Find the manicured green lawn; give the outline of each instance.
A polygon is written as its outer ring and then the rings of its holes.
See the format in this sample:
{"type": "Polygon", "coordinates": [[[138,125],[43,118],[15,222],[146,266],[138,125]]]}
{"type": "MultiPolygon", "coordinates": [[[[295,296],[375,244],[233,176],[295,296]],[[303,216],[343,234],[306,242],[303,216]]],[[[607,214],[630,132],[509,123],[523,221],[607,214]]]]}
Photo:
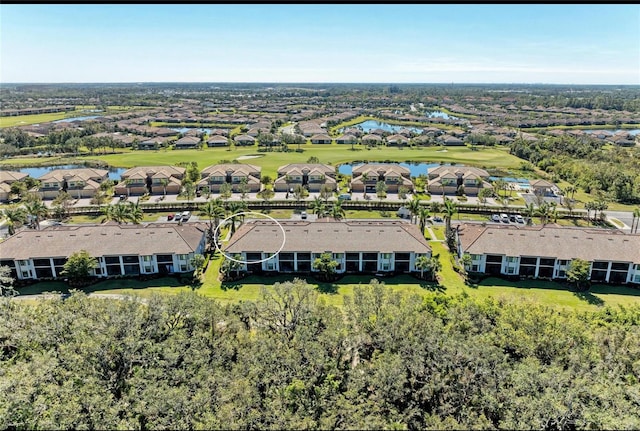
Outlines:
{"type": "MultiPolygon", "coordinates": [[[[95,106],[76,106],[76,110],[68,112],[48,113],[42,114],[26,115],[6,117],[0,117],[0,128],[29,125],[34,124],[45,123],[78,116],[100,115],[86,112],[87,109],[95,109],[95,106]]],[[[107,108],[107,114],[111,111],[126,111],[134,109],[143,109],[143,107],[133,107],[111,106],[107,108]]]]}
{"type": "Polygon", "coordinates": [[[278,168],[289,163],[306,163],[310,157],[317,157],[321,163],[336,165],[355,161],[424,162],[437,162],[452,163],[484,167],[517,168],[522,160],[510,154],[507,147],[494,147],[473,151],[466,147],[426,147],[401,149],[390,147],[383,147],[367,150],[358,146],[352,151],[350,145],[339,145],[301,144],[302,153],[294,150],[298,147],[292,144],[292,151],[286,153],[278,152],[259,152],[257,147],[208,148],[200,150],[171,150],[165,149],[154,151],[130,151],[104,155],[82,156],[81,159],[101,160],[114,167],[130,168],[136,166],[163,165],[175,165],[182,162],[190,162],[196,160],[200,169],[226,161],[231,161],[242,156],[259,156],[237,161],[255,165],[262,167],[262,175],[276,176],[278,168]]]}
{"type": "MultiPolygon", "coordinates": [[[[454,271],[448,251],[441,241],[430,241],[433,255],[438,257],[442,265],[442,269],[439,274],[439,283],[419,279],[411,275],[402,275],[379,279],[390,289],[411,294],[423,295],[429,292],[437,292],[452,296],[463,294],[479,298],[495,297],[510,302],[525,302],[529,301],[555,307],[592,311],[604,305],[616,306],[623,305],[640,304],[640,289],[621,286],[594,285],[589,292],[581,293],[570,291],[565,284],[540,280],[528,280],[513,282],[494,277],[487,278],[476,284],[467,284],[462,276],[454,271]]],[[[287,275],[268,276],[262,277],[250,276],[235,282],[221,282],[218,277],[221,260],[218,256],[210,261],[205,273],[204,282],[198,286],[191,286],[175,277],[167,277],[144,281],[124,279],[107,280],[85,288],[84,291],[109,294],[133,295],[143,297],[149,297],[156,293],[165,294],[173,294],[194,290],[201,295],[226,303],[258,300],[261,295],[261,288],[272,286],[278,282],[292,281],[295,276],[287,275]]],[[[320,299],[330,305],[343,306],[344,297],[352,294],[357,285],[366,285],[373,279],[374,275],[346,275],[334,283],[321,282],[312,277],[306,277],[306,282],[318,289],[320,299]]],[[[42,282],[20,289],[20,295],[27,295],[50,292],[68,293],[67,283],[59,282],[42,282]]],[[[443,228],[434,226],[433,230],[441,234],[443,228]]]]}

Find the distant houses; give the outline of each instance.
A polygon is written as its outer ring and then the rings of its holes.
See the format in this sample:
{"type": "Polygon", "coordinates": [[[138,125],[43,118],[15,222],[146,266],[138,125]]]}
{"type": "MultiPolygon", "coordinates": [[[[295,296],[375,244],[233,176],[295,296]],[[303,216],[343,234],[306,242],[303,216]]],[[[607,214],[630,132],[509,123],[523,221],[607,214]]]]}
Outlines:
{"type": "Polygon", "coordinates": [[[74,198],[93,198],[100,188],[100,184],[108,179],[108,170],[104,169],[86,168],[78,168],[76,169],[57,169],[47,173],[39,177],[40,183],[38,193],[42,199],[54,199],[62,190],[68,193],[74,198]]]}
{"type": "Polygon", "coordinates": [[[220,193],[221,187],[225,183],[230,184],[232,188],[232,192],[241,192],[240,188],[242,184],[246,184],[248,192],[254,193],[260,191],[261,185],[261,167],[249,164],[232,163],[209,166],[202,170],[201,175],[201,179],[196,186],[199,191],[208,186],[210,193],[220,193]]]}
{"type": "Polygon", "coordinates": [[[322,186],[327,186],[334,192],[337,188],[335,167],[324,164],[301,164],[296,163],[282,166],[278,169],[278,177],[274,183],[274,191],[279,192],[285,192],[299,184],[311,192],[317,192],[321,190],[322,186]]]}
{"type": "Polygon", "coordinates": [[[15,182],[24,180],[29,175],[27,174],[15,171],[0,171],[0,202],[5,202],[10,199],[11,191],[11,185],[15,182]]]}
{"type": "Polygon", "coordinates": [[[429,169],[428,174],[428,182],[427,189],[430,194],[440,194],[447,195],[456,194],[462,185],[465,195],[477,195],[480,189],[485,188],[493,189],[489,181],[489,173],[485,170],[480,168],[460,166],[445,166],[447,165],[429,169]]]}
{"type": "Polygon", "coordinates": [[[366,163],[360,166],[352,168],[351,190],[354,192],[376,193],[376,186],[380,181],[385,184],[387,192],[398,193],[400,186],[405,186],[408,191],[414,191],[414,186],[411,177],[409,169],[398,164],[386,163],[366,163]]]}
{"type": "Polygon", "coordinates": [[[146,193],[153,194],[177,194],[180,192],[186,168],[182,167],[166,166],[143,166],[129,169],[122,173],[120,182],[115,185],[115,193],[118,195],[142,195],[146,193]]]}

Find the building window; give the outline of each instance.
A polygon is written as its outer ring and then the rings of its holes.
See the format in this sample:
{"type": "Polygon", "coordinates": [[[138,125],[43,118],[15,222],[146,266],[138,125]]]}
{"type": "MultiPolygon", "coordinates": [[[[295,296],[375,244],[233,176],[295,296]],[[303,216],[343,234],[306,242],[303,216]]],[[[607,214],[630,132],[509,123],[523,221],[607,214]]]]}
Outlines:
{"type": "Polygon", "coordinates": [[[381,253],[381,258],[385,260],[390,260],[391,258],[391,253],[381,253]]]}
{"type": "Polygon", "coordinates": [[[22,271],[22,278],[30,278],[31,274],[30,271],[26,270],[28,271],[22,271]]]}
{"type": "Polygon", "coordinates": [[[476,272],[478,272],[479,268],[479,266],[477,265],[472,265],[471,270],[471,271],[476,272]]]}

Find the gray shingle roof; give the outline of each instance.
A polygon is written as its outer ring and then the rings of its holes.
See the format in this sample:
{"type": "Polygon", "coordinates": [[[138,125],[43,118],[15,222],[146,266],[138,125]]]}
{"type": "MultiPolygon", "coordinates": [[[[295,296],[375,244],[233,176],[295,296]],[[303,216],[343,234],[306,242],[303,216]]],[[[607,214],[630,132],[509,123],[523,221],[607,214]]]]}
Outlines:
{"type": "Polygon", "coordinates": [[[511,256],[531,256],[552,257],[569,260],[574,258],[578,258],[589,261],[601,260],[640,263],[640,234],[628,234],[602,229],[589,229],[549,226],[519,227],[472,224],[464,224],[459,227],[459,237],[464,251],[473,254],[493,254],[511,256]]]}
{"type": "Polygon", "coordinates": [[[40,230],[24,230],[19,232],[0,243],[0,255],[4,259],[13,259],[22,260],[31,258],[68,257],[73,253],[83,249],[93,256],[118,255],[187,254],[196,250],[206,232],[206,224],[193,222],[181,225],[152,223],[144,225],[125,225],[109,224],[97,225],[53,226],[40,230]]]}
{"type": "Polygon", "coordinates": [[[225,249],[226,253],[256,252],[260,251],[275,253],[282,246],[282,251],[305,251],[321,253],[327,251],[336,253],[351,252],[405,252],[430,253],[430,247],[416,225],[400,221],[380,221],[376,220],[366,221],[280,221],[286,235],[283,247],[283,232],[273,221],[263,220],[252,220],[244,223],[230,240],[225,249]]]}

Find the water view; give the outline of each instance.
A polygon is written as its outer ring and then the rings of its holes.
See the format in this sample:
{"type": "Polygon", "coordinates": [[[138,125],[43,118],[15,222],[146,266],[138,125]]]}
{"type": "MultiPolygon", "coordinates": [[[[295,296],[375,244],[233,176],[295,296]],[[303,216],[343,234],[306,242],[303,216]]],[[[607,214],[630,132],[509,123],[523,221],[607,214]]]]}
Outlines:
{"type": "Polygon", "coordinates": [[[454,119],[460,119],[457,117],[453,116],[441,111],[429,111],[425,112],[426,117],[433,118],[454,119]]]}
{"type": "MultiPolygon", "coordinates": [[[[402,129],[407,129],[411,131],[420,134],[424,131],[420,128],[412,127],[397,125],[393,125],[386,123],[373,120],[368,120],[361,123],[346,127],[347,128],[355,127],[361,129],[364,133],[368,133],[372,130],[377,129],[381,129],[388,132],[395,133],[402,129]]],[[[344,132],[345,128],[341,128],[338,132],[344,132]]]]}
{"type": "MultiPolygon", "coordinates": [[[[61,165],[57,166],[35,167],[29,167],[18,169],[16,170],[19,172],[28,174],[31,178],[37,179],[49,172],[53,171],[57,169],[75,169],[86,168],[86,166],[80,165],[61,165]]],[[[121,178],[121,174],[125,172],[128,168],[108,168],[108,178],[115,181],[120,181],[121,178]]]]}
{"type": "Polygon", "coordinates": [[[55,123],[70,122],[77,121],[81,121],[99,118],[102,116],[77,116],[79,117],[74,117],[53,121],[55,123]]]}
{"type": "MultiPolygon", "coordinates": [[[[399,162],[398,165],[408,168],[412,177],[417,177],[421,175],[427,175],[429,169],[441,166],[445,166],[439,163],[425,163],[423,162],[417,163],[399,162]]],[[[365,163],[348,163],[339,165],[338,170],[339,173],[345,175],[352,175],[353,168],[363,165],[365,163]]],[[[373,163],[383,163],[381,162],[370,162],[373,163]]],[[[448,166],[450,164],[445,164],[448,166]]]]}
{"type": "Polygon", "coordinates": [[[595,132],[599,130],[605,130],[614,134],[620,132],[626,132],[634,136],[636,136],[640,133],[640,129],[601,129],[595,130],[587,129],[583,131],[590,134],[595,132]]]}
{"type": "Polygon", "coordinates": [[[186,133],[192,130],[196,130],[201,132],[205,132],[206,134],[210,134],[212,129],[208,128],[197,128],[187,127],[183,127],[181,128],[170,128],[170,129],[182,134],[186,133]]]}

